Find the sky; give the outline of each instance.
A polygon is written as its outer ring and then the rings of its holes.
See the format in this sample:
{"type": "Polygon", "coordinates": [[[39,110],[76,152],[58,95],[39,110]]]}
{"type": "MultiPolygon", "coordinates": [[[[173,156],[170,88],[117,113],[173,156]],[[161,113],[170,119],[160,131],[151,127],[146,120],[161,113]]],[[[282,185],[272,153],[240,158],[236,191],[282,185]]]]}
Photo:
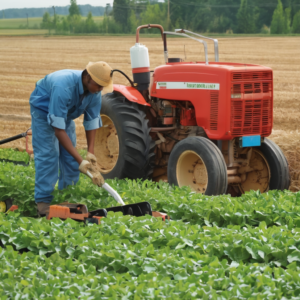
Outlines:
{"type": "MultiPolygon", "coordinates": [[[[70,0],[0,0],[0,10],[10,8],[33,8],[44,7],[61,6],[65,6],[70,4],[70,0]]],[[[108,3],[113,4],[113,0],[77,0],[77,4],[80,5],[89,4],[93,6],[103,6],[105,7],[107,2],[108,3]]]]}

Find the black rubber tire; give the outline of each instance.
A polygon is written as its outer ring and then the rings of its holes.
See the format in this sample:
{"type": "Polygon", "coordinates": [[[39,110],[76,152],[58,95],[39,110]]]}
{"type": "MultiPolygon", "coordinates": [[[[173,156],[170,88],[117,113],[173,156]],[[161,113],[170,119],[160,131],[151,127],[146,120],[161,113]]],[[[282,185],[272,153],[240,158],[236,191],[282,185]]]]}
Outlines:
{"type": "Polygon", "coordinates": [[[202,159],[206,167],[208,176],[208,184],[204,195],[218,195],[226,193],[228,184],[227,179],[227,167],[222,154],[218,147],[214,143],[208,139],[203,137],[189,137],[177,143],[173,149],[170,155],[168,163],[168,180],[170,184],[179,185],[176,176],[176,171],[178,160],[181,154],[185,151],[190,150],[196,152],[202,159]]]}
{"type": "Polygon", "coordinates": [[[269,139],[265,138],[265,140],[259,148],[268,162],[270,169],[271,176],[269,186],[269,190],[284,190],[289,188],[290,184],[290,177],[289,166],[287,160],[279,146],[269,139]]]}
{"type": "Polygon", "coordinates": [[[141,109],[138,104],[130,102],[122,95],[114,93],[110,93],[102,96],[102,101],[101,114],[107,115],[113,122],[117,131],[119,142],[119,156],[115,166],[109,173],[102,175],[106,179],[112,179],[116,178],[121,179],[125,178],[134,179],[140,178],[145,179],[151,178],[153,172],[155,155],[154,153],[155,143],[149,134],[150,130],[145,114],[141,109]]]}

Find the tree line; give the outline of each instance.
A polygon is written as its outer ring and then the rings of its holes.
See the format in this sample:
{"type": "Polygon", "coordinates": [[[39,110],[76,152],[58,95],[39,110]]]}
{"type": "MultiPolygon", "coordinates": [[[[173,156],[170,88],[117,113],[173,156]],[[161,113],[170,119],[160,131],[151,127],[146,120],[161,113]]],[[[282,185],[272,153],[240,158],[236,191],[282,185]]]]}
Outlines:
{"type": "MultiPolygon", "coordinates": [[[[42,17],[45,12],[47,12],[51,15],[53,15],[54,11],[52,5],[51,7],[35,8],[17,8],[3,9],[0,13],[0,19],[23,18],[24,18],[28,15],[29,18],[33,18],[42,17]]],[[[78,5],[80,12],[82,16],[87,16],[90,11],[92,11],[94,16],[103,16],[105,12],[105,7],[101,6],[94,6],[87,4],[85,5],[78,5]]],[[[66,17],[69,13],[69,5],[65,6],[55,6],[55,10],[56,14],[61,15],[65,15],[66,17]]]]}
{"type": "Polygon", "coordinates": [[[46,12],[43,17],[42,28],[55,29],[57,33],[65,32],[76,33],[134,33],[137,27],[142,24],[161,24],[165,29],[172,30],[176,28],[185,28],[196,32],[217,33],[268,33],[277,34],[300,33],[300,0],[269,0],[265,3],[260,0],[165,0],[165,2],[158,2],[158,0],[114,0],[113,9],[106,9],[102,21],[96,23],[93,18],[92,12],[89,13],[86,19],[82,19],[76,0],[71,0],[71,4],[69,8],[69,15],[65,17],[56,16],[52,17],[46,12]]]}

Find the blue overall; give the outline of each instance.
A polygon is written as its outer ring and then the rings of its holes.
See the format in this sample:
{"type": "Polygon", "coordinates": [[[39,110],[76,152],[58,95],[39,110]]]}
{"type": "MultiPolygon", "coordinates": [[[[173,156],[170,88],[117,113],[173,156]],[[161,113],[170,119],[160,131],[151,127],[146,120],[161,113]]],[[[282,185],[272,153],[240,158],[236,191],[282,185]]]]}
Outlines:
{"type": "Polygon", "coordinates": [[[70,185],[76,184],[79,179],[79,175],[78,164],[75,160],[63,147],[56,138],[54,128],[64,129],[71,140],[74,147],[76,146],[76,141],[75,124],[73,120],[84,114],[84,120],[83,124],[86,131],[97,129],[102,126],[100,114],[101,104],[101,93],[96,94],[84,93],[82,81],[82,71],[68,70],[62,70],[50,74],[37,82],[35,90],[32,93],[29,100],[32,120],[32,143],[33,147],[36,173],[35,180],[35,201],[50,203],[53,198],[52,193],[59,178],[58,188],[62,189],[70,185]]]}

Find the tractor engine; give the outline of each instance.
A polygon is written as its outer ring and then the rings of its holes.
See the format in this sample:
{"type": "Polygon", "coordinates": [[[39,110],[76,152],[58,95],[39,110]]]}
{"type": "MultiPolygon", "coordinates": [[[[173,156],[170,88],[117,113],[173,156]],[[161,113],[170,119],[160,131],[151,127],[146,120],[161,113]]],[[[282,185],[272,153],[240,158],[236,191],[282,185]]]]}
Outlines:
{"type": "Polygon", "coordinates": [[[180,126],[178,125],[187,126],[197,126],[195,111],[195,109],[192,104],[188,101],[182,101],[181,103],[177,101],[172,101],[160,99],[152,99],[150,103],[152,108],[155,112],[154,116],[157,120],[156,125],[159,126],[175,126],[173,125],[180,126]]]}
{"type": "Polygon", "coordinates": [[[171,125],[175,125],[177,121],[176,118],[176,105],[173,105],[170,101],[166,100],[162,100],[158,99],[158,101],[154,102],[153,103],[152,108],[156,111],[157,115],[157,125],[160,126],[171,125]]]}

